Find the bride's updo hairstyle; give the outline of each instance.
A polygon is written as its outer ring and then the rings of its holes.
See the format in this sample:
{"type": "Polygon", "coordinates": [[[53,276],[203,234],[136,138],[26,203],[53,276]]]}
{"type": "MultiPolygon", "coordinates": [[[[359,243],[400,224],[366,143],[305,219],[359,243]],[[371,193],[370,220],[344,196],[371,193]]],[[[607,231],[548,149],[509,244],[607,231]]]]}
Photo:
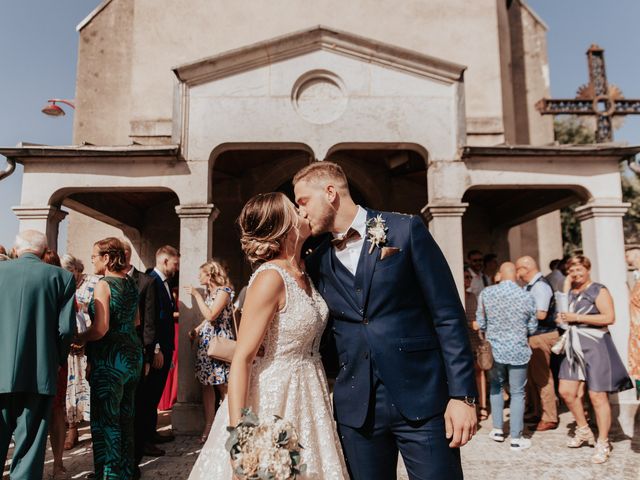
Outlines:
{"type": "Polygon", "coordinates": [[[241,236],[240,240],[242,249],[249,261],[253,264],[260,264],[268,261],[279,255],[287,235],[295,226],[297,222],[297,214],[292,203],[283,193],[277,192],[259,194],[251,198],[243,208],[237,221],[241,236]]]}

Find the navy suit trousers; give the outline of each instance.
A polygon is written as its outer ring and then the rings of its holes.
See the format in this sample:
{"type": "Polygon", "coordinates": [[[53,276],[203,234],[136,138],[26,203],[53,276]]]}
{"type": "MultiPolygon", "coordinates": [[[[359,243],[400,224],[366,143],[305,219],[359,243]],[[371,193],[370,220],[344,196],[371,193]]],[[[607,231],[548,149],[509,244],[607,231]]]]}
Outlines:
{"type": "Polygon", "coordinates": [[[398,450],[402,455],[410,480],[433,480],[438,479],[457,480],[463,478],[459,449],[449,447],[449,441],[446,437],[443,413],[429,419],[417,422],[408,421],[402,416],[382,383],[378,380],[375,385],[366,422],[360,429],[338,424],[338,430],[352,480],[396,480],[398,450]]]}

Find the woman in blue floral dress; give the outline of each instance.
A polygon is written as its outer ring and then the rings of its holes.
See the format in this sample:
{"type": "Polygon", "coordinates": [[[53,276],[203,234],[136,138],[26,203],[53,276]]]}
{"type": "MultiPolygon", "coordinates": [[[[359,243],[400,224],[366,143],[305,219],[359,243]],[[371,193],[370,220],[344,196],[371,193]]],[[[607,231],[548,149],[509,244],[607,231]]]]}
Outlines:
{"type": "Polygon", "coordinates": [[[233,289],[225,269],[219,262],[212,260],[200,266],[200,284],[204,286],[205,296],[201,294],[199,290],[192,286],[185,287],[186,293],[193,296],[205,320],[189,333],[192,340],[197,340],[197,348],[195,364],[195,370],[196,376],[202,386],[202,393],[205,418],[205,427],[201,439],[202,444],[206,440],[215,416],[216,408],[216,390],[220,403],[226,395],[230,364],[210,358],[207,353],[210,340],[214,336],[236,339],[233,329],[233,289]]]}

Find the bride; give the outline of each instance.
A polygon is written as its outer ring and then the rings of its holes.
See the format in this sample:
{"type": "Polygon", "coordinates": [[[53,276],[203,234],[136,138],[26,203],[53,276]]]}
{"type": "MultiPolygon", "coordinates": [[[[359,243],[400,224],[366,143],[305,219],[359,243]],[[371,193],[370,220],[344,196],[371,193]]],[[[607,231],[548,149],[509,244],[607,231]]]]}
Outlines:
{"type": "Polygon", "coordinates": [[[189,480],[229,480],[233,478],[229,453],[224,447],[228,434],[225,427],[239,423],[242,408],[249,407],[262,419],[277,415],[290,421],[296,428],[303,448],[301,462],[307,465],[305,480],[349,479],[333,417],[327,382],[318,350],[321,336],[328,318],[328,308],[304,271],[301,253],[303,243],[310,235],[309,222],[298,215],[294,206],[283,193],[266,193],[252,198],[244,207],[239,218],[242,248],[249,261],[259,266],[250,280],[246,298],[236,348],[231,367],[228,397],[221,405],[208,438],[189,476],[189,480]],[[263,356],[256,356],[261,345],[265,348],[263,356]]]}

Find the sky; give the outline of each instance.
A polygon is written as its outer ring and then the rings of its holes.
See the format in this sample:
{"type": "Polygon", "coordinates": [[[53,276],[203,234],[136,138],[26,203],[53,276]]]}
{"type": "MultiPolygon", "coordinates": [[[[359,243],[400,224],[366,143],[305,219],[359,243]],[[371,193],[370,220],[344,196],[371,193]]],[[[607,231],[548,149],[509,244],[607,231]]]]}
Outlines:
{"type": "MultiPolygon", "coordinates": [[[[73,111],[66,106],[67,116],[59,118],[47,117],[40,112],[48,98],[74,98],[78,34],[75,27],[99,4],[101,0],[30,0],[10,1],[0,1],[0,136],[0,146],[14,146],[21,141],[54,145],[69,145],[72,139],[73,111]]],[[[528,0],[529,5],[539,14],[549,27],[548,42],[552,97],[573,98],[578,87],[588,81],[588,75],[585,52],[592,43],[596,43],[605,49],[606,68],[609,81],[619,87],[628,98],[640,98],[640,37],[637,33],[640,4],[640,0],[617,0],[613,2],[598,0],[528,0]]],[[[18,222],[10,207],[20,204],[22,167],[18,166],[16,173],[0,182],[0,245],[11,246],[18,229],[18,222]]],[[[640,115],[626,118],[623,125],[615,134],[616,141],[640,144],[640,115]]],[[[60,250],[64,252],[66,230],[64,221],[61,227],[60,250]]],[[[4,158],[0,157],[0,170],[5,168],[4,158]]]]}

